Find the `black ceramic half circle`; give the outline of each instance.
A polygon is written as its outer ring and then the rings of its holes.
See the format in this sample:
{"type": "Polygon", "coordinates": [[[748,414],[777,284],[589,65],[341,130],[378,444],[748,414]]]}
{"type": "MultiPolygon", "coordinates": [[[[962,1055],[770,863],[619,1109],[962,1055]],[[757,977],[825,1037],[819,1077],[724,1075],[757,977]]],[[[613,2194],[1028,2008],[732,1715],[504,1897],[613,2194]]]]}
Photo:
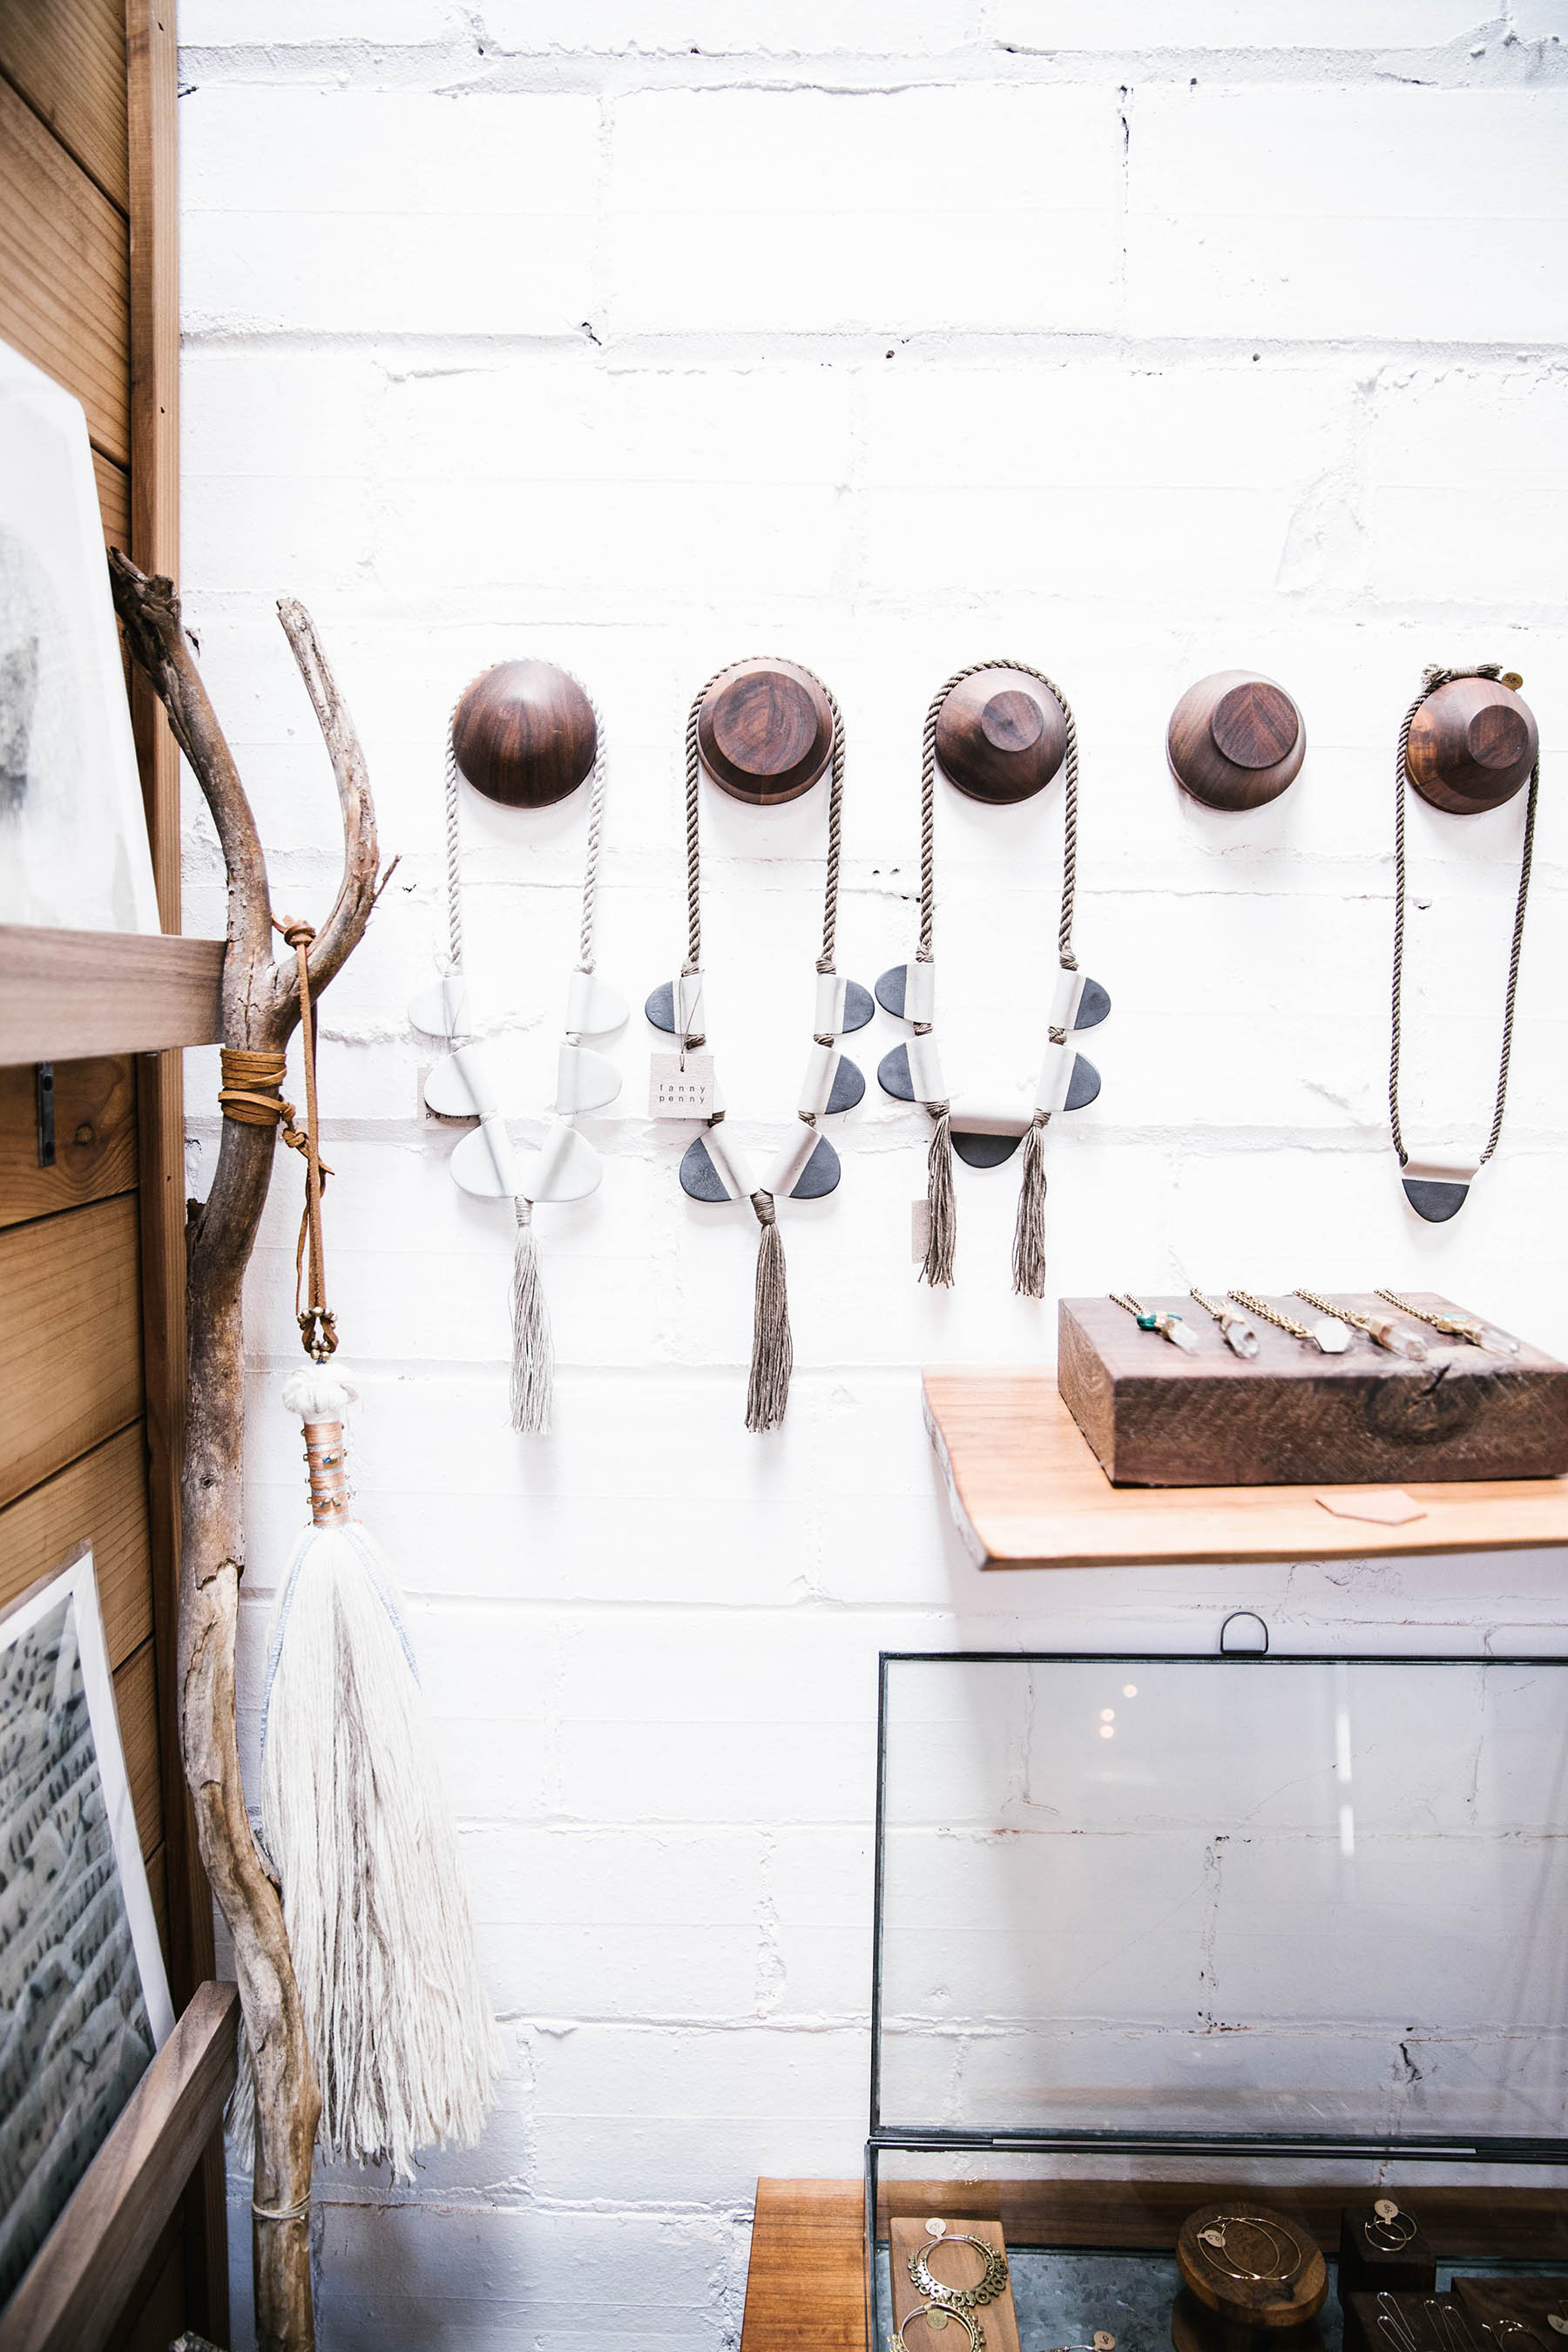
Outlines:
{"type": "Polygon", "coordinates": [[[903,1017],[907,982],[907,964],[900,964],[883,972],[875,982],[875,1000],[889,1013],[896,1017],[903,1017]]]}
{"type": "Polygon", "coordinates": [[[1084,1107],[1097,1098],[1100,1091],[1101,1084],[1100,1072],[1084,1055],[1077,1055],[1063,1109],[1069,1111],[1084,1107]]]}
{"type": "Polygon", "coordinates": [[[826,1197],[838,1186],[841,1174],[841,1164],[837,1154],[828,1139],[823,1136],[819,1140],[800,1176],[791,1190],[790,1197],[798,1200],[813,1200],[826,1197]]]}
{"type": "Polygon", "coordinates": [[[873,1017],[875,1005],[871,992],[858,983],[849,980],[846,984],[846,998],[842,1034],[850,1034],[866,1026],[873,1017]]]}
{"type": "Polygon", "coordinates": [[[1073,1025],[1075,1030],[1083,1030],[1098,1025],[1106,1019],[1111,1009],[1111,1001],[1108,991],[1098,982],[1086,979],[1073,1025]]]}
{"type": "Polygon", "coordinates": [[[968,1165],[977,1168],[991,1168],[1003,1164],[1014,1154],[1022,1139],[1021,1136],[954,1130],[951,1131],[953,1151],[968,1165]]]}
{"type": "Polygon", "coordinates": [[[860,1103],[865,1095],[865,1077],[858,1064],[846,1055],[840,1054],[828,1102],[826,1107],[826,1114],[837,1114],[852,1108],[860,1103]]]}
{"type": "Polygon", "coordinates": [[[645,1001],[645,1014],[650,1024],[668,1034],[673,1034],[675,1029],[674,982],[667,982],[652,991],[645,1001]]]}
{"type": "Polygon", "coordinates": [[[1467,1201],[1468,1185],[1461,1182],[1405,1178],[1402,1181],[1404,1191],[1411,1206],[1424,1220],[1433,1223],[1447,1222],[1458,1213],[1467,1201]]]}
{"type": "Polygon", "coordinates": [[[702,1138],[699,1136],[692,1140],[683,1156],[679,1167],[679,1179],[683,1192],[695,1201],[712,1203],[728,1202],[730,1196],[702,1138]]]}
{"type": "Polygon", "coordinates": [[[884,1092],[898,1100],[914,1101],[914,1091],[909,1066],[908,1044],[900,1044],[883,1056],[878,1066],[878,1080],[884,1092]]]}

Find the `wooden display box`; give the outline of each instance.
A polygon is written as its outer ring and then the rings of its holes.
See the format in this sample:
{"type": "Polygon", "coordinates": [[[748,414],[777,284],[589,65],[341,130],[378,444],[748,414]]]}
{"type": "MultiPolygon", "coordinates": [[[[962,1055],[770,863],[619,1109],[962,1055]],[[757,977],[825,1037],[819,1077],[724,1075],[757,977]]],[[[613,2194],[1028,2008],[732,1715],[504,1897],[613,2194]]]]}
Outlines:
{"type": "MultiPolygon", "coordinates": [[[[1426,1363],[1407,1363],[1358,1333],[1344,1355],[1329,1356],[1254,1316],[1259,1354],[1247,1361],[1229,1349],[1215,1319],[1191,1297],[1144,1298],[1147,1308],[1180,1314],[1197,1344],[1192,1354],[1147,1331],[1108,1297],[1060,1301],[1058,1381],[1061,1396],[1113,1485],[1171,1487],[1464,1481],[1550,1477],[1568,1470],[1568,1367],[1522,1341],[1518,1355],[1500,1357],[1423,1329],[1431,1349],[1426,1363]]],[[[1342,1293],[1344,1305],[1415,1324],[1368,1294],[1342,1293]]],[[[1414,1303],[1435,1312],[1468,1313],[1435,1293],[1412,1292],[1414,1303]]],[[[1300,1300],[1269,1297],[1268,1303],[1310,1323],[1319,1313],[1300,1300]]]]}

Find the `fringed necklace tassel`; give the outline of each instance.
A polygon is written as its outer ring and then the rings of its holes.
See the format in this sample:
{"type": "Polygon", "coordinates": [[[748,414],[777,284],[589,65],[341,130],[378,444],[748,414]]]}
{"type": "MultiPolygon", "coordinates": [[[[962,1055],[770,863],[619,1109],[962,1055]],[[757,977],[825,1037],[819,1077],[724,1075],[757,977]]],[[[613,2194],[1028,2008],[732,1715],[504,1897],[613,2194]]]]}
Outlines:
{"type": "Polygon", "coordinates": [[[928,1223],[926,1248],[921,1276],[931,1286],[951,1286],[954,1280],[956,1241],[956,1204],[953,1181],[951,1108],[946,1102],[928,1107],[934,1115],[933,1133],[928,1154],[927,1189],[928,1223]]]}
{"type": "Polygon", "coordinates": [[[1049,1114],[1036,1114],[1024,1139],[1021,1183],[1012,1255],[1013,1288],[1016,1295],[1040,1300],[1046,1295],[1046,1256],[1045,1215],[1047,1185],[1045,1163],[1044,1135],[1049,1114]]]}
{"type": "Polygon", "coordinates": [[[755,1273],[753,1329],[746,1417],[747,1431],[762,1433],[781,1424],[784,1420],[794,1364],[793,1342],[789,1320],[785,1260],[782,1235],[772,1194],[760,1190],[750,1197],[761,1228],[755,1273]]]}
{"type": "MultiPolygon", "coordinates": [[[[306,954],[310,928],[295,925],[285,933],[299,955],[308,1111],[304,1136],[285,1131],[307,1157],[307,1198],[300,1261],[309,1265],[310,1299],[296,1311],[310,1364],[286,1382],[282,1402],[303,1419],[312,1517],[289,1560],[269,1627],[261,1725],[262,1829],[279,1885],[308,2040],[322,2098],[319,2142],[330,2158],[355,2163],[385,2162],[398,2178],[413,2178],[415,2151],[430,2144],[474,2145],[493,2104],[503,2056],[499,2033],[482,1986],[452,1818],[441,1783],[428,1714],[390,1566],[367,1529],[352,1515],[343,1419],[353,1391],[326,1365],[338,1342],[325,1295],[314,1041],[306,954]]],[[[233,2120],[240,2131],[254,2112],[254,2085],[241,2084],[233,2120]]]]}
{"type": "Polygon", "coordinates": [[[549,1434],[553,1387],[554,1349],[530,1202],[520,1197],[516,1202],[517,1228],[511,1288],[512,1365],[510,1386],[511,1425],[518,1433],[542,1435],[549,1434]]]}

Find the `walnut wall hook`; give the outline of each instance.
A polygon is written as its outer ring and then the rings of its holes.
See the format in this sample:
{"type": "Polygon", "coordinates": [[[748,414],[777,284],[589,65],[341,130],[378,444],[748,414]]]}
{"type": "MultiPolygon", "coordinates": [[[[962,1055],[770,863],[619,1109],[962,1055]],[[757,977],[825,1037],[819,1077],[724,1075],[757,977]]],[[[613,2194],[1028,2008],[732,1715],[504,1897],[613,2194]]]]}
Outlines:
{"type": "Polygon", "coordinates": [[[460,773],[484,797],[507,805],[542,808],[563,800],[579,788],[593,772],[597,755],[597,729],[593,706],[579,682],[556,665],[535,660],[500,662],[473,681],[461,697],[452,719],[452,747],[460,773]]]}
{"type": "Polygon", "coordinates": [[[1059,701],[1037,678],[1001,664],[965,677],[947,693],[937,716],[935,742],[938,762],[950,782],[968,796],[993,805],[1016,803],[1033,796],[1049,783],[1061,766],[1066,751],[1067,722],[1059,701]]]}
{"type": "Polygon", "coordinates": [[[802,796],[824,773],[834,752],[834,712],[821,684],[810,671],[785,659],[747,659],[721,673],[707,689],[699,712],[697,736],[702,766],[713,782],[732,797],[756,806],[778,805],[802,796]]]}
{"type": "Polygon", "coordinates": [[[1167,730],[1167,757],[1174,779],[1190,796],[1215,809],[1237,813],[1260,806],[1281,795],[1300,772],[1306,747],[1304,724],[1293,698],[1274,681],[1242,669],[1212,674],[1189,688],[1174,707],[1167,730]]]}
{"type": "Polygon", "coordinates": [[[1411,723],[1406,759],[1408,781],[1427,803],[1447,814],[1469,814],[1498,807],[1513,796],[1529,780],[1540,750],[1536,719],[1516,689],[1522,681],[1512,672],[1500,677],[1471,676],[1456,677],[1436,688],[1421,705],[1411,723]]]}

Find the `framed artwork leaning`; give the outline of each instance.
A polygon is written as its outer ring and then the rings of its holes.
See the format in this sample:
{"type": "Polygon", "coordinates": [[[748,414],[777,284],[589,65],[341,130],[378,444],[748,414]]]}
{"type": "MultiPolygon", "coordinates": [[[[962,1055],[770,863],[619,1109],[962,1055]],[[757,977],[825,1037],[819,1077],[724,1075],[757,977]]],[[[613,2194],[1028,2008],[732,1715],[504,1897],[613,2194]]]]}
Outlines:
{"type": "Polygon", "coordinates": [[[154,933],[161,927],[121,651],[105,560],[103,529],[85,414],[78,400],[10,347],[0,342],[0,923],[154,933]]]}
{"type": "Polygon", "coordinates": [[[0,2305],[9,2297],[174,2022],[120,1736],[109,1658],[90,1549],[83,1549],[59,1571],[33,1586],[0,1615],[0,2305]]]}

